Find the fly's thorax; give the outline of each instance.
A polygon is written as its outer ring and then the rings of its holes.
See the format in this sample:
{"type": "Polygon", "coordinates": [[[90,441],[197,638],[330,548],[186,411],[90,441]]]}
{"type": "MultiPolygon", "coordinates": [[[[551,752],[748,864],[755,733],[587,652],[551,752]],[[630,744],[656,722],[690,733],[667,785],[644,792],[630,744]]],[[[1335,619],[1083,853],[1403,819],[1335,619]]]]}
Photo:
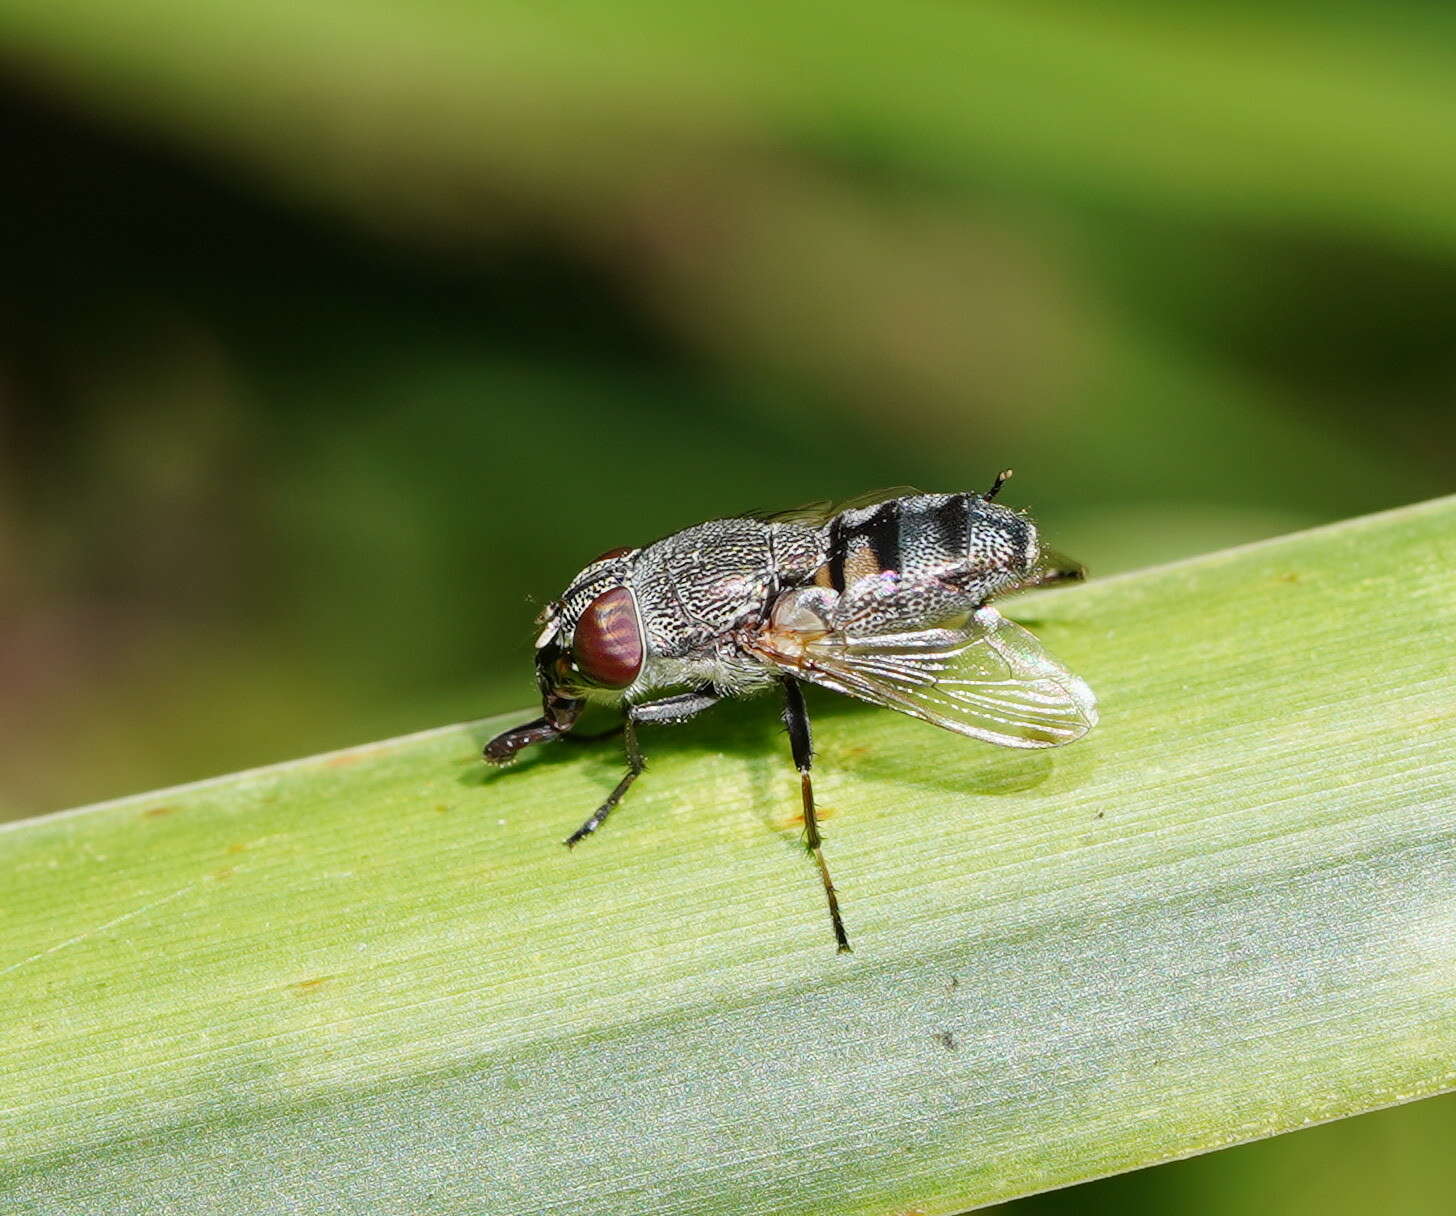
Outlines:
{"type": "Polygon", "coordinates": [[[641,550],[632,573],[649,654],[652,659],[714,660],[743,621],[765,613],[775,592],[786,583],[802,581],[823,557],[822,539],[817,529],[781,525],[753,519],[716,520],[676,533],[641,550]]]}
{"type": "Polygon", "coordinates": [[[828,539],[827,529],[820,527],[812,527],[797,523],[777,522],[768,527],[768,539],[774,570],[780,586],[792,586],[807,582],[826,559],[828,539]]]}
{"type": "Polygon", "coordinates": [[[776,675],[754,658],[748,657],[735,647],[725,646],[721,649],[686,658],[654,658],[644,666],[637,682],[621,695],[629,703],[648,701],[672,691],[712,688],[718,696],[736,696],[747,695],[774,684],[776,675]]]}

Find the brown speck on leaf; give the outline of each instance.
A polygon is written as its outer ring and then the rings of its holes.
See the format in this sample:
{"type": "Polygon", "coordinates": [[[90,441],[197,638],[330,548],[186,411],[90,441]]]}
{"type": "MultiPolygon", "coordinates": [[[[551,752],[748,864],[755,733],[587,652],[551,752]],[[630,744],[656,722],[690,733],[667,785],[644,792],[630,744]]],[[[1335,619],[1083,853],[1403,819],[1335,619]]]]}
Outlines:
{"type": "Polygon", "coordinates": [[[299,995],[314,991],[327,982],[332,977],[325,976],[312,978],[294,983],[288,986],[292,990],[299,995]]]}
{"type": "Polygon", "coordinates": [[[1277,576],[1277,581],[1285,583],[1296,583],[1300,581],[1300,575],[1295,572],[1286,572],[1277,576]]]}
{"type": "Polygon", "coordinates": [[[225,881],[231,878],[235,872],[233,867],[222,867],[212,873],[213,879],[219,881],[225,881]]]}
{"type": "Polygon", "coordinates": [[[436,804],[434,810],[438,813],[447,813],[450,809],[449,805],[441,804],[436,804]]]}
{"type": "Polygon", "coordinates": [[[1099,810],[1094,818],[1099,820],[1105,818],[1105,812],[1099,810]]]}
{"type": "Polygon", "coordinates": [[[375,744],[354,748],[328,757],[323,761],[326,767],[340,767],[354,764],[374,757],[387,751],[387,745],[381,744],[375,744]]]}
{"type": "MultiPolygon", "coordinates": [[[[837,809],[835,806],[819,801],[816,797],[815,806],[816,818],[821,821],[837,816],[837,809]]],[[[796,818],[796,822],[802,823],[803,819],[802,810],[796,818]]]]}
{"type": "Polygon", "coordinates": [[[176,808],[166,805],[161,805],[147,809],[141,813],[141,817],[146,818],[158,818],[170,815],[174,812],[176,808]]]}
{"type": "MultiPolygon", "coordinates": [[[[804,825],[804,819],[802,811],[777,822],[773,825],[780,830],[802,829],[804,825]]],[[[824,804],[816,802],[817,818],[822,821],[832,818],[836,813],[833,808],[829,807],[824,804]]]]}
{"type": "Polygon", "coordinates": [[[230,854],[242,853],[248,849],[248,845],[244,842],[235,842],[228,845],[225,851],[230,854]]]}
{"type": "Polygon", "coordinates": [[[958,1045],[957,1041],[953,1033],[948,1030],[942,1030],[932,1034],[932,1040],[947,1050],[953,1051],[957,1049],[958,1045]]]}

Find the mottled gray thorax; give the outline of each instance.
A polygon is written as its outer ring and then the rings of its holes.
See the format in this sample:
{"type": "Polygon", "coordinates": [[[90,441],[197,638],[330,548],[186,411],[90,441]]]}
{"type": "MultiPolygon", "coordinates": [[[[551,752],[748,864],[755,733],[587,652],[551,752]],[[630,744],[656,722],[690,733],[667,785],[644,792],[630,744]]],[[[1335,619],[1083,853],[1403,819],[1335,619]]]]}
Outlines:
{"type": "Polygon", "coordinates": [[[749,617],[765,613],[772,597],[782,588],[803,583],[824,560],[825,539],[821,530],[797,524],[773,523],[749,519],[727,519],[700,524],[640,549],[633,559],[633,581],[648,653],[663,660],[716,657],[725,638],[749,617]]]}

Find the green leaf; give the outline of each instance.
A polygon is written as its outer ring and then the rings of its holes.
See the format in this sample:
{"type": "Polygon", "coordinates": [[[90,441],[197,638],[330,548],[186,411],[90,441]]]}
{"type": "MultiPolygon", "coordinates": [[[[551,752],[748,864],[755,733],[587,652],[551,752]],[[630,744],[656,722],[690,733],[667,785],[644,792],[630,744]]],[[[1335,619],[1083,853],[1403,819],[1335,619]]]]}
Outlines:
{"type": "Polygon", "coordinates": [[[814,701],[829,853],[856,953],[835,954],[816,876],[797,839],[796,783],[770,703],[741,703],[682,727],[644,732],[651,766],[605,831],[571,853],[558,843],[609,789],[621,766],[614,743],[548,749],[502,773],[484,771],[477,749],[505,720],[443,730],[31,821],[0,832],[4,885],[1,1209],[23,1213],[748,1213],[942,1213],[1433,1094],[1456,1078],[1456,699],[1453,664],[1456,499],[1445,500],[1007,605],[1101,696],[1102,724],[1082,743],[1051,753],[1006,752],[827,696],[814,701]]]}

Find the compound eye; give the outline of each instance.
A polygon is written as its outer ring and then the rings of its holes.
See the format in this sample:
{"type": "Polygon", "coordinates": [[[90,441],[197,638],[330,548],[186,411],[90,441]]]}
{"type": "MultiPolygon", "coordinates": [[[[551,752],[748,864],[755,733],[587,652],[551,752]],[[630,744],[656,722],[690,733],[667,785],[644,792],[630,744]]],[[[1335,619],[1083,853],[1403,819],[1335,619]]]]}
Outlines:
{"type": "Polygon", "coordinates": [[[607,688],[626,688],[635,681],[643,663],[643,643],[633,596],[626,588],[618,587],[599,595],[581,615],[573,634],[572,655],[579,673],[595,685],[607,688]]]}

